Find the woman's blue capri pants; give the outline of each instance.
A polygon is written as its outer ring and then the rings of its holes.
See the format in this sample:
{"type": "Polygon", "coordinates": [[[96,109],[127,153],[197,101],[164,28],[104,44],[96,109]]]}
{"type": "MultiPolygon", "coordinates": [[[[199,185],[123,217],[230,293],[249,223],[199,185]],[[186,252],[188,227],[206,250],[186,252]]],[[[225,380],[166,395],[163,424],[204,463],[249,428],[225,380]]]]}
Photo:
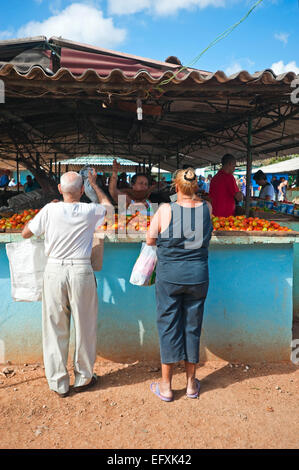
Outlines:
{"type": "Polygon", "coordinates": [[[182,360],[192,363],[199,363],[199,353],[200,339],[204,307],[205,300],[207,295],[209,282],[193,285],[179,285],[156,279],[157,322],[160,344],[161,364],[168,364],[178,362],[182,360]]]}

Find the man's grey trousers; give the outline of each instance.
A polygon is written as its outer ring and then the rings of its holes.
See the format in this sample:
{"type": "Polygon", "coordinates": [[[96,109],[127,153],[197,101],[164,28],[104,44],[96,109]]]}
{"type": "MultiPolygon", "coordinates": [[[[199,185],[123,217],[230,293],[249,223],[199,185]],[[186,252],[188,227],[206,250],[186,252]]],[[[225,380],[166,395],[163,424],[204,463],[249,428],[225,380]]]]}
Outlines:
{"type": "Polygon", "coordinates": [[[89,260],[59,260],[49,258],[44,275],[42,306],[42,323],[43,351],[45,371],[50,389],[60,393],[66,393],[69,388],[69,375],[67,369],[67,363],[69,347],[70,329],[70,321],[72,315],[75,331],[75,341],[74,364],[75,381],[74,386],[80,386],[88,384],[91,380],[93,373],[93,368],[96,357],[97,331],[98,301],[95,276],[89,260]]]}

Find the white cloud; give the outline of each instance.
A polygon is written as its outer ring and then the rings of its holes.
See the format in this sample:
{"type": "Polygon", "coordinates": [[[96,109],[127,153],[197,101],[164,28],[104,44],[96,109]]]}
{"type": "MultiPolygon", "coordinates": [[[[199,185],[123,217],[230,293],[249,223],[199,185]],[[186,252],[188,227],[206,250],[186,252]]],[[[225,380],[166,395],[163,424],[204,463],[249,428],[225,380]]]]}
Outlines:
{"type": "Polygon", "coordinates": [[[297,66],[295,61],[292,61],[286,64],[285,65],[282,60],[272,64],[271,68],[274,72],[277,76],[278,75],[288,72],[294,72],[297,74],[299,74],[299,67],[297,66]]]}
{"type": "Polygon", "coordinates": [[[126,0],[128,1],[120,0],[108,0],[108,10],[110,14],[122,15],[125,14],[134,14],[138,12],[142,11],[151,7],[151,0],[126,0]]]}
{"type": "Polygon", "coordinates": [[[62,11],[52,15],[47,19],[41,22],[35,21],[31,21],[23,26],[13,33],[9,31],[0,31],[0,37],[25,37],[42,35],[47,37],[56,36],[60,36],[67,39],[99,46],[102,47],[113,47],[122,43],[126,37],[126,30],[118,28],[114,25],[112,18],[104,18],[103,12],[94,6],[81,3],[73,3],[62,11]]]}
{"type": "Polygon", "coordinates": [[[286,45],[288,41],[289,33],[284,33],[280,32],[282,33],[277,33],[274,35],[275,39],[276,39],[284,43],[284,45],[286,45]]]}
{"type": "Polygon", "coordinates": [[[133,14],[145,10],[151,13],[163,16],[164,15],[174,14],[183,9],[189,10],[193,8],[205,8],[209,6],[217,7],[221,7],[225,6],[226,0],[125,0],[108,0],[108,10],[110,14],[120,15],[127,14],[133,14]]]}
{"type": "Polygon", "coordinates": [[[252,73],[252,68],[255,64],[255,62],[248,58],[243,57],[238,59],[234,61],[224,70],[226,75],[229,76],[237,73],[243,70],[246,70],[252,73]]]}
{"type": "Polygon", "coordinates": [[[6,40],[12,38],[14,36],[14,32],[11,30],[2,30],[4,31],[0,31],[0,40],[6,40]]]}
{"type": "Polygon", "coordinates": [[[62,0],[51,0],[49,5],[49,9],[50,11],[53,15],[57,15],[61,9],[62,5],[62,0]]]}
{"type": "Polygon", "coordinates": [[[225,69],[225,74],[228,76],[232,75],[243,70],[243,68],[239,62],[236,62],[234,63],[225,69]]]}

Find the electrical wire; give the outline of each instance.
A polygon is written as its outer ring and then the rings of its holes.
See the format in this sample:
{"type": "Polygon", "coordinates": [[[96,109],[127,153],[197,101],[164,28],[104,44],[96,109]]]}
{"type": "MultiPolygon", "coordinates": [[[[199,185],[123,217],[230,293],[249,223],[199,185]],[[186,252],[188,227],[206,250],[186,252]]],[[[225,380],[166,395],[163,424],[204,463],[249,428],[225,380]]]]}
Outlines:
{"type": "Polygon", "coordinates": [[[159,91],[163,91],[162,86],[166,85],[172,81],[179,74],[193,65],[202,57],[202,55],[219,42],[224,39],[230,34],[242,23],[246,20],[249,16],[264,0],[258,0],[240,20],[214,39],[201,53],[197,56],[186,66],[184,66],[174,73],[173,76],[168,79],[164,80],[158,85],[154,88],[158,89],[159,91]]]}

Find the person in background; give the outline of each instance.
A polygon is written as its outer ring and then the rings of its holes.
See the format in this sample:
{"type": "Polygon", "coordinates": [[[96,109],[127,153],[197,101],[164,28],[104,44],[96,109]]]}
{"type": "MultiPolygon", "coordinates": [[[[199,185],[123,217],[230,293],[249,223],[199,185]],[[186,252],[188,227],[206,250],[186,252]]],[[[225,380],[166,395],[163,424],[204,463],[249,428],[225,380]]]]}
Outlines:
{"type": "Polygon", "coordinates": [[[201,176],[201,174],[198,178],[198,187],[199,191],[202,191],[207,192],[207,187],[206,182],[204,176],[201,176]]]}
{"type": "Polygon", "coordinates": [[[117,185],[118,190],[119,189],[123,189],[131,187],[127,181],[127,174],[124,172],[123,172],[119,175],[117,185]]]}
{"type": "Polygon", "coordinates": [[[12,178],[9,183],[8,186],[9,187],[15,187],[17,184],[15,178],[12,178]]]}
{"type": "Polygon", "coordinates": [[[278,187],[278,200],[280,201],[284,201],[286,198],[286,193],[288,184],[288,180],[285,180],[287,179],[283,177],[279,179],[281,180],[280,181],[278,187]]]}
{"type": "Polygon", "coordinates": [[[259,195],[259,199],[262,199],[268,201],[274,201],[275,199],[275,193],[274,188],[271,183],[268,182],[266,175],[262,170],[259,170],[252,178],[256,181],[257,185],[261,187],[261,189],[259,195]]]}
{"type": "Polygon", "coordinates": [[[174,183],[177,195],[177,202],[161,205],[155,214],[147,234],[146,243],[151,246],[157,245],[156,290],[157,312],[157,322],[159,337],[162,368],[162,378],[160,383],[155,382],[151,384],[151,391],[157,395],[162,401],[173,401],[172,380],[174,363],[184,360],[187,378],[186,389],[187,397],[196,399],[199,395],[200,383],[196,376],[196,365],[199,361],[199,348],[204,305],[208,290],[209,277],[208,270],[208,248],[213,228],[211,220],[211,205],[197,196],[198,186],[195,171],[192,167],[185,170],[178,170],[174,176],[174,183]]]}
{"type": "Polygon", "coordinates": [[[278,187],[280,183],[277,179],[277,178],[274,174],[271,180],[271,183],[274,189],[275,195],[275,201],[278,201],[278,196],[279,190],[278,192],[278,187]]]}
{"type": "Polygon", "coordinates": [[[115,158],[113,162],[113,170],[112,175],[109,182],[109,192],[113,200],[118,204],[118,196],[124,195],[126,199],[126,206],[128,213],[133,212],[139,210],[140,214],[145,215],[153,215],[153,211],[149,197],[151,193],[155,188],[156,184],[150,187],[149,180],[147,174],[137,173],[132,177],[131,182],[131,188],[125,188],[121,190],[117,188],[117,174],[121,167],[115,158]]]}
{"type": "Polygon", "coordinates": [[[24,185],[24,191],[25,193],[33,191],[33,190],[37,188],[34,187],[34,182],[31,175],[27,175],[26,179],[26,183],[24,185]]]}
{"type": "Polygon", "coordinates": [[[153,181],[152,179],[152,184],[155,183],[156,183],[156,185],[154,189],[157,193],[157,191],[160,191],[158,192],[167,190],[168,184],[165,178],[165,177],[162,176],[160,179],[160,181],[156,179],[158,177],[154,177],[153,181]]]}
{"type": "Polygon", "coordinates": [[[39,183],[38,182],[34,176],[33,181],[33,183],[32,187],[33,189],[31,190],[41,189],[41,187],[39,183]]]}
{"type": "Polygon", "coordinates": [[[211,180],[212,180],[212,176],[213,175],[209,174],[205,181],[206,185],[206,192],[209,193],[211,180]]]}
{"type": "Polygon", "coordinates": [[[1,176],[0,179],[0,187],[3,188],[7,187],[9,184],[9,172],[10,174],[9,169],[8,171],[4,171],[1,176]]]}
{"type": "Polygon", "coordinates": [[[160,180],[160,188],[163,189],[167,187],[167,182],[165,176],[162,176],[160,180]]]}
{"type": "Polygon", "coordinates": [[[107,207],[112,205],[103,192],[96,184],[96,171],[88,175],[90,184],[98,196],[99,204],[93,203],[81,203],[80,199],[84,191],[82,176],[75,172],[68,172],[62,175],[58,189],[63,197],[63,201],[50,203],[44,206],[40,211],[24,228],[22,232],[23,238],[27,239],[33,236],[45,235],[45,253],[48,258],[44,276],[42,300],[42,331],[45,372],[50,389],[63,398],[69,395],[69,376],[67,368],[68,351],[70,335],[70,320],[72,315],[75,329],[75,342],[74,365],[75,380],[73,391],[79,393],[91,388],[97,382],[97,378],[93,371],[94,363],[96,358],[98,303],[96,280],[91,264],[91,256],[93,236],[96,227],[103,222],[107,207]]]}
{"type": "Polygon", "coordinates": [[[215,176],[211,179],[209,194],[211,198],[214,216],[227,217],[234,215],[236,206],[236,202],[241,202],[243,199],[243,195],[238,187],[233,175],[236,165],[236,158],[230,154],[225,154],[222,158],[222,167],[215,176]]]}
{"type": "Polygon", "coordinates": [[[246,178],[245,176],[241,176],[239,179],[238,186],[244,197],[246,197],[246,178]]]}

